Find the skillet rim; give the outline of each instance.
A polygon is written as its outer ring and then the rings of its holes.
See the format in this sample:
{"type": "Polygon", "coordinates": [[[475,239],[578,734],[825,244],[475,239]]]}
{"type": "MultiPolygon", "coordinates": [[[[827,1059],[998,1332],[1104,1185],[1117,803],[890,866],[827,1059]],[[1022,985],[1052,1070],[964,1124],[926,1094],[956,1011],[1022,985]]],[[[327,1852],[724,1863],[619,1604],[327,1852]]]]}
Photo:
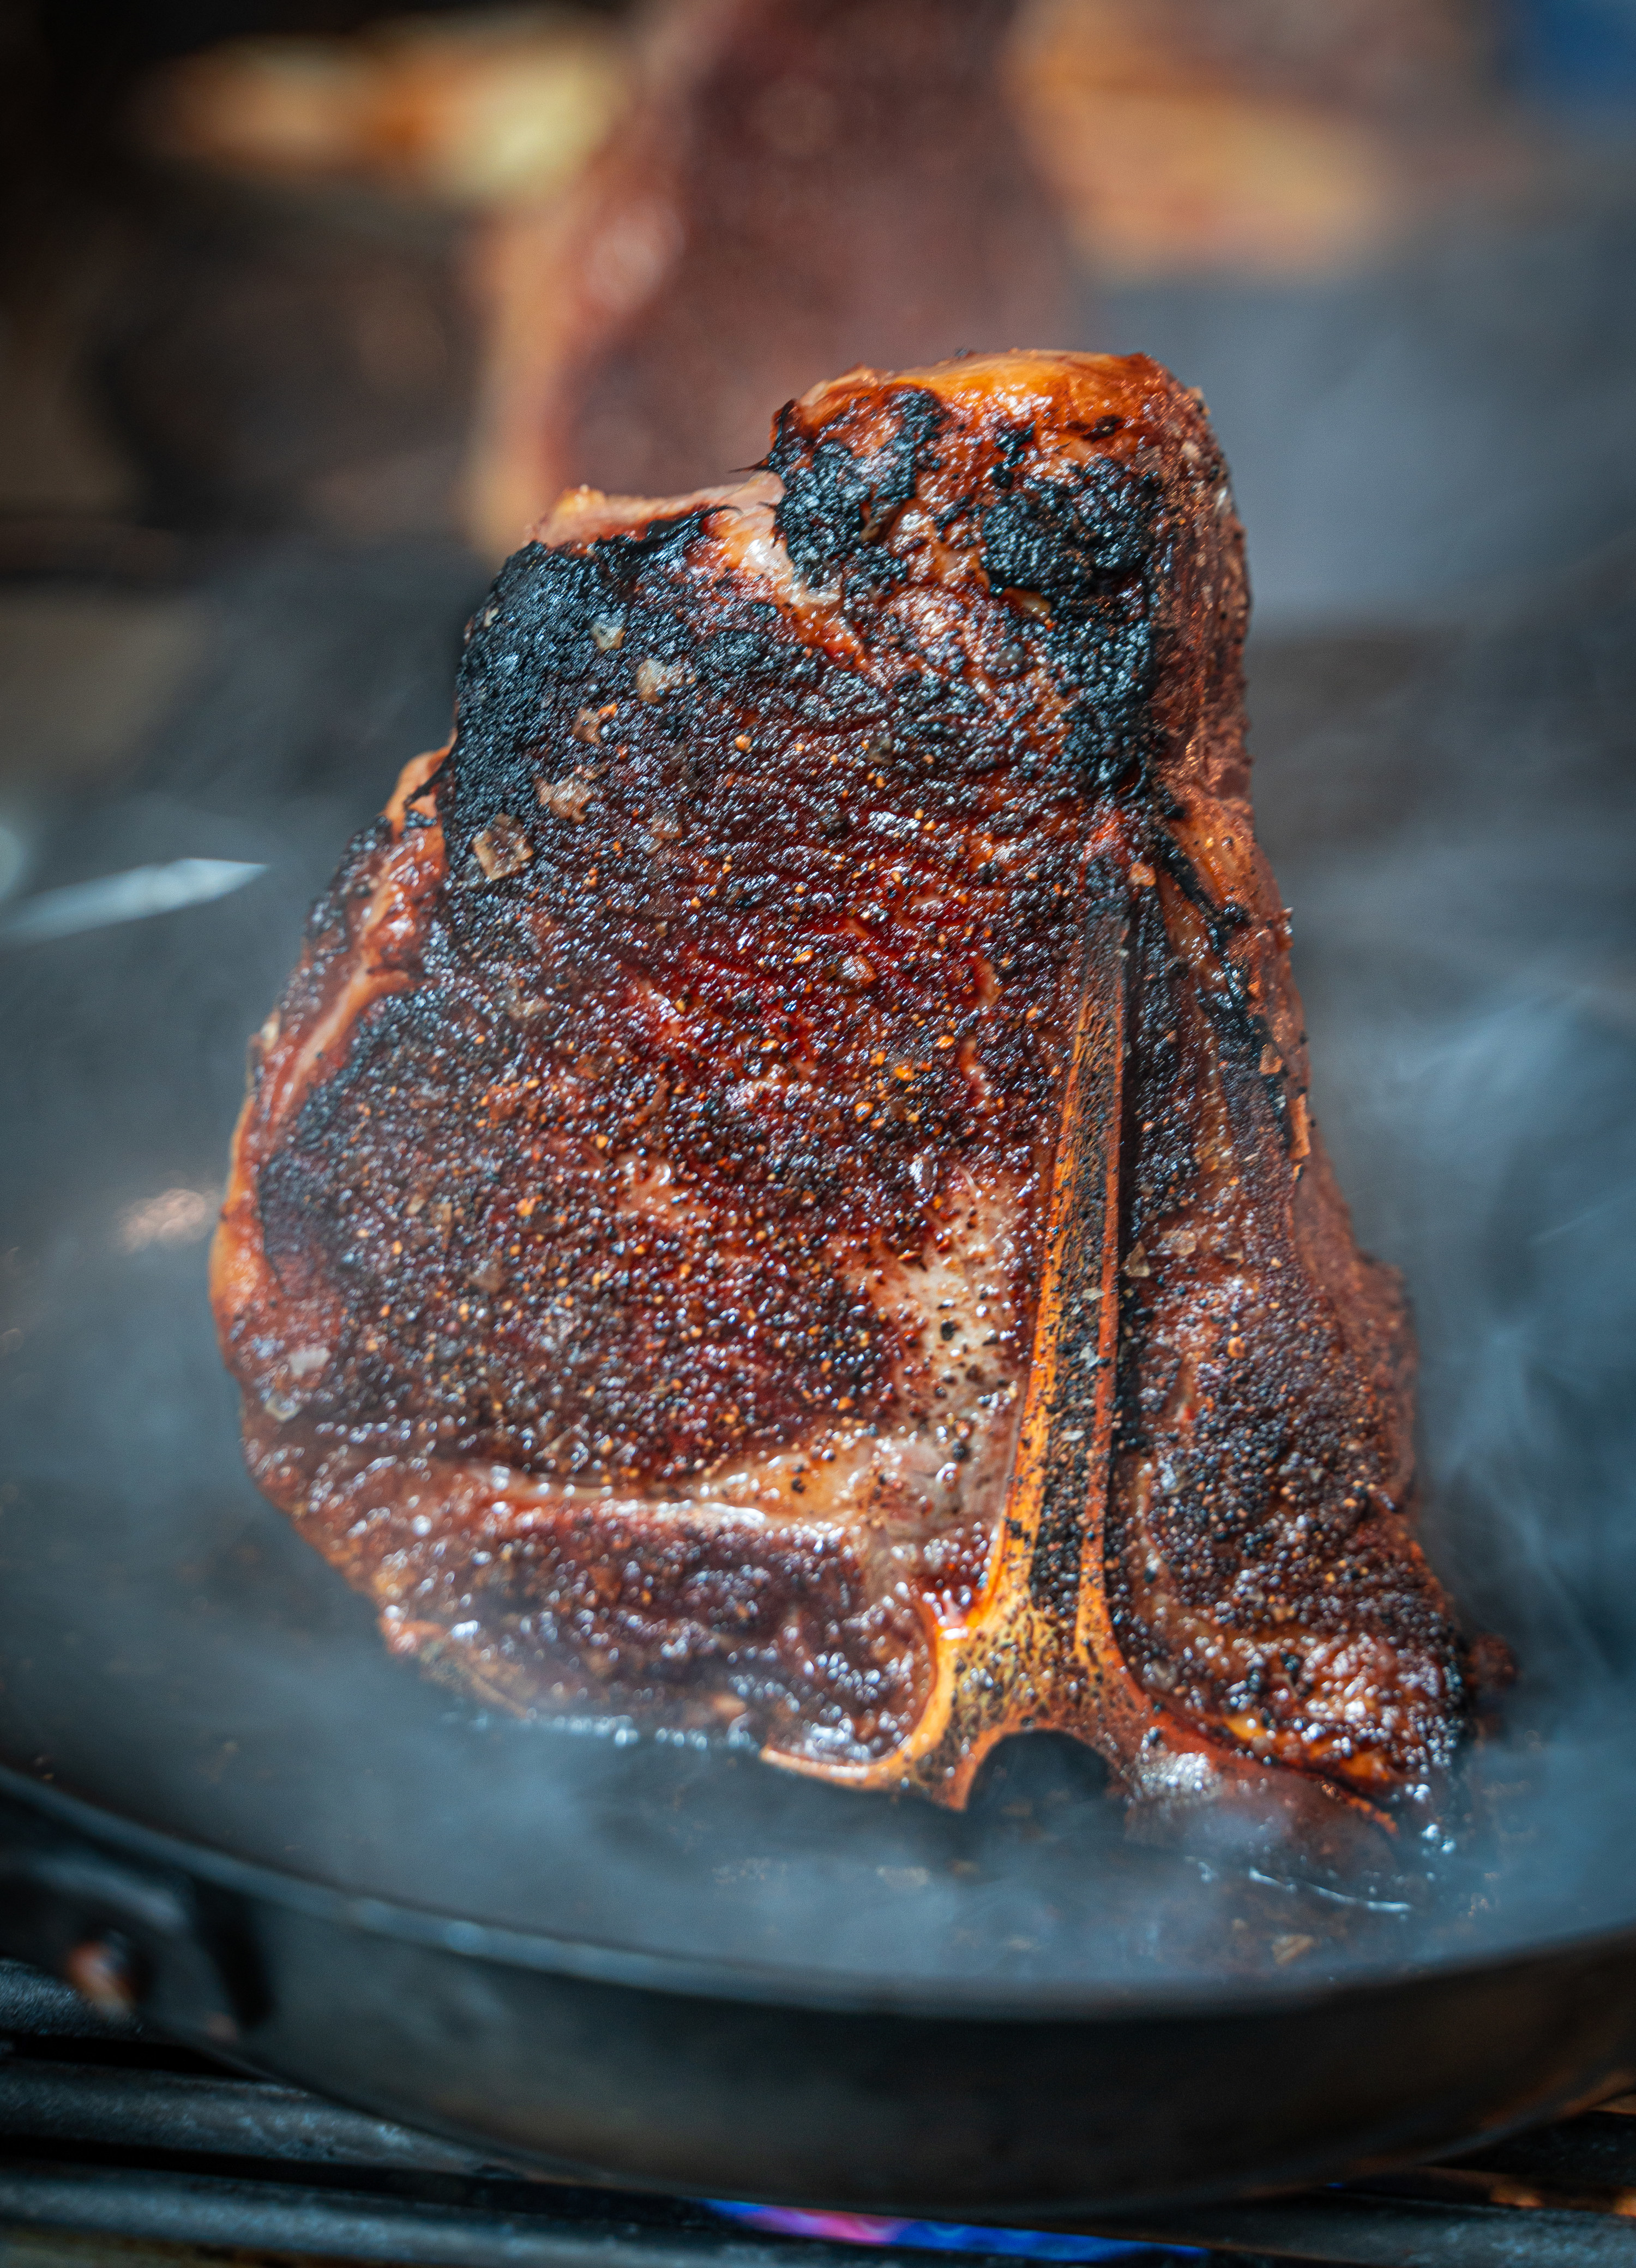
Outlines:
{"type": "Polygon", "coordinates": [[[151,1864],[335,1925],[467,1957],[603,1985],[691,1999],[909,2021],[1052,2025],[1255,2018],[1356,2002],[1391,1992],[1490,1977],[1553,1959],[1592,1960],[1636,1949],[1636,1917],[1619,1926],[1534,1940],[1488,1956],[1414,1961],[1310,1984],[1224,1978],[1213,1986],[1192,1980],[1158,1991],[1104,1986],[1086,1993],[1060,1984],[888,1984],[846,1972],[800,1970],[704,1955],[660,1954],[479,1922],[366,1893],[352,1892],[152,1828],[0,1763],[0,1800],[11,1799],[70,1829],[151,1864]]]}

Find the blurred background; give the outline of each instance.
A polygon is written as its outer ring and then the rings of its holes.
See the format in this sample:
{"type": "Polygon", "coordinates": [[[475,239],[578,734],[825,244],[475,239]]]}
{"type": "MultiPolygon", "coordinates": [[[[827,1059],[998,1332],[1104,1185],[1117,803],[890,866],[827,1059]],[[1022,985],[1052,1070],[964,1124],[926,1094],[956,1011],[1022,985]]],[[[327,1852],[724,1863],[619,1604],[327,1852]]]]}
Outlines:
{"type": "Polygon", "coordinates": [[[495,563],[569,481],[653,492],[706,482],[758,457],[780,401],[837,369],[1022,342],[1151,351],[1205,393],[1233,467],[1257,594],[1257,740],[1270,762],[1327,719],[1391,690],[1438,636],[1613,548],[1636,521],[1636,0],[676,0],[408,11],[349,0],[11,0],[0,11],[0,153],[5,217],[0,335],[0,891],[77,873],[85,836],[58,822],[100,783],[187,804],[189,853],[221,848],[254,796],[311,792],[361,818],[405,755],[443,734],[459,629],[495,563]]]}

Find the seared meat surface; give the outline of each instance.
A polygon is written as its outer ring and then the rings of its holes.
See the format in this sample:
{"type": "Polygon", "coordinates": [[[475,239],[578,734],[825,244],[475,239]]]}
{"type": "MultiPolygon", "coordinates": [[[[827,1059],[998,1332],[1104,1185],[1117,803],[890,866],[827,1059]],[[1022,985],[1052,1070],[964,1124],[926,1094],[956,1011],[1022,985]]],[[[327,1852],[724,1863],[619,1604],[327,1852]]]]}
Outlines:
{"type": "Polygon", "coordinates": [[[300,964],[259,1040],[215,1262],[214,1298],[257,1481],[379,1609],[389,1644],[501,1703],[723,1731],[811,1771],[960,1800],[992,1740],[1026,1725],[1060,1726],[1099,1747],[1132,1794],[1197,1793],[1283,1765],[1365,1799],[1421,1783],[1450,1756],[1464,1713],[1460,1642],[1412,1533],[1412,1344],[1394,1278],[1359,1254],[1312,1123],[1284,909],[1251,829],[1238,666],[1246,609],[1240,528],[1203,407],[1146,358],[1016,353],[821,386],[780,414],[766,468],[740,486],[663,502],[571,492],[504,569],[469,632],[451,749],[415,761],[312,915],[300,964]]]}

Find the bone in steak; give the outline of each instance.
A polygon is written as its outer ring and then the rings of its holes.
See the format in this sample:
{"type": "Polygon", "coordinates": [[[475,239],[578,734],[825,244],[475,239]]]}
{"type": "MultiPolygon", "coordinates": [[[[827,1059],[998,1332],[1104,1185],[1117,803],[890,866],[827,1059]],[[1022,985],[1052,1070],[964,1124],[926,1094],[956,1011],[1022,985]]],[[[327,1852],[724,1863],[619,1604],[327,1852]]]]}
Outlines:
{"type": "Polygon", "coordinates": [[[378,1609],[388,1644],[472,1691],[520,1710],[596,1710],[751,1739],[772,1758],[859,1786],[913,1785],[957,1804],[995,1738],[1027,1726],[1064,1728],[1101,1749],[1126,1793],[1161,1798],[1299,1775],[1366,1803],[1424,1782],[1452,1753],[1464,1711],[1461,1642],[1412,1533],[1412,1344],[1395,1278],[1360,1254],[1312,1123],[1284,908],[1252,836],[1240,693],[1246,583],[1226,472],[1200,403],[1147,358],[1017,352],[823,385],[780,414],[766,468],[742,485],[660,502],[572,491],[503,570],[468,635],[451,748],[411,763],[385,817],[352,845],[258,1046],[215,1262],[214,1298],[256,1480],[378,1609]]]}
{"type": "Polygon", "coordinates": [[[491,306],[490,350],[469,491],[479,529],[497,552],[510,549],[521,524],[570,480],[652,493],[707,482],[761,453],[768,409],[822,371],[857,358],[888,366],[921,361],[966,338],[1051,335],[1071,302],[1061,219],[1032,170],[1005,92],[1015,0],[664,0],[638,17],[634,105],[568,195],[507,210],[484,232],[481,284],[491,306]]]}

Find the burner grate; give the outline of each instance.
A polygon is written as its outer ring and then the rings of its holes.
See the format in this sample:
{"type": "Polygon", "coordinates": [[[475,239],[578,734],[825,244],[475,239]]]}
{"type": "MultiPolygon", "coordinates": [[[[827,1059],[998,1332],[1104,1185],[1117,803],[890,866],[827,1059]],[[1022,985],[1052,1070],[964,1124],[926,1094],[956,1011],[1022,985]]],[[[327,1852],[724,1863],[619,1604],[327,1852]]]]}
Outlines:
{"type": "MultiPolygon", "coordinates": [[[[957,2260],[1013,2260],[1028,2249],[1015,2232],[791,2215],[803,2227],[844,2228],[847,2238],[789,2233],[771,2213],[723,2214],[706,2205],[558,2183],[321,2102],[298,2090],[245,2077],[89,2009],[62,1985],[14,1963],[0,1962],[0,2229],[56,2229],[178,2246],[300,2254],[429,2268],[923,2268],[928,2245],[957,2260]]],[[[1446,2164],[1291,2197],[1149,2213],[1081,2232],[1054,2231],[1035,2249],[1045,2257],[1159,2262],[1190,2250],[1227,2262],[1306,2262],[1354,2268],[1630,2268],[1636,2263],[1636,2117],[1605,2109],[1446,2164]]]]}

